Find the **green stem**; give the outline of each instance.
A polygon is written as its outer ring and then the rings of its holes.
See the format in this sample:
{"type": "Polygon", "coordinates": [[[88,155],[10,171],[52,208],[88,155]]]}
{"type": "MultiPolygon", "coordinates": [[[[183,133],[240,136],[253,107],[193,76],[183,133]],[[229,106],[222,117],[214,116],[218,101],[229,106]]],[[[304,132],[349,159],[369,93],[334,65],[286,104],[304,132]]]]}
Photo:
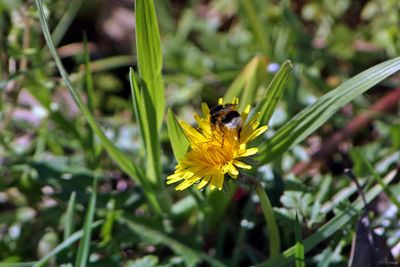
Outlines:
{"type": "Polygon", "coordinates": [[[264,217],[266,221],[266,227],[267,237],[269,237],[270,247],[269,245],[270,253],[270,257],[274,257],[279,255],[280,249],[280,237],[278,228],[276,222],[272,207],[269,199],[265,191],[260,182],[255,178],[252,182],[258,197],[260,201],[264,217]]]}

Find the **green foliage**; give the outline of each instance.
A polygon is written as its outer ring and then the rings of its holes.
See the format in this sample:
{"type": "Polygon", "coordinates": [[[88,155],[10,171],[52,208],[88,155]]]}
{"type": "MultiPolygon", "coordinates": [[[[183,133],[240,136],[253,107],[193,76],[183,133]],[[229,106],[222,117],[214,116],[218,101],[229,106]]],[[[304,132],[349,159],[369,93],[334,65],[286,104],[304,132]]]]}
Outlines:
{"type": "Polygon", "coordinates": [[[167,125],[168,127],[168,133],[172,147],[173,152],[176,159],[179,160],[183,158],[187,151],[189,143],[184,134],[184,133],[170,108],[168,111],[167,125]]]}
{"type": "Polygon", "coordinates": [[[371,107],[399,88],[400,51],[398,1],[370,0],[359,3],[350,0],[302,2],[282,1],[163,1],[139,0],[132,6],[108,5],[107,1],[51,1],[35,0],[35,4],[28,1],[0,1],[0,191],[0,266],[281,266],[347,266],[356,222],[363,206],[355,185],[342,174],[344,168],[352,168],[371,206],[385,206],[387,211],[370,214],[371,225],[379,228],[391,247],[400,242],[398,212],[388,212],[399,208],[398,163],[400,159],[400,123],[397,105],[380,104],[381,109],[370,113],[371,107]],[[254,193],[228,181],[223,191],[195,191],[177,192],[165,184],[165,177],[173,173],[175,164],[188,152],[188,142],[178,122],[182,120],[196,126],[192,115],[200,111],[202,101],[212,107],[220,96],[227,102],[239,96],[241,110],[249,103],[252,107],[250,117],[260,111],[260,125],[269,125],[269,130],[250,146],[260,146],[258,155],[247,163],[253,166],[251,173],[261,183],[256,190],[261,199],[254,198],[254,193]],[[318,154],[325,145],[335,141],[336,151],[318,154]],[[299,171],[305,165],[305,174],[299,171]]]}
{"type": "Polygon", "coordinates": [[[268,124],[277,105],[283,93],[289,77],[293,67],[290,61],[286,61],[282,66],[279,71],[271,82],[268,87],[265,95],[261,101],[257,105],[254,110],[254,113],[259,111],[261,115],[259,120],[262,125],[268,124]]]}
{"type": "Polygon", "coordinates": [[[155,113],[156,119],[156,129],[160,129],[162,124],[165,106],[164,87],[161,74],[162,66],[162,56],[159,32],[153,1],[149,0],[144,1],[139,1],[135,2],[136,17],[136,43],[138,62],[140,74],[146,84],[150,98],[146,105],[151,107],[155,113]]]}
{"type": "Polygon", "coordinates": [[[296,213],[295,226],[295,235],[296,239],[295,250],[295,257],[296,267],[305,267],[304,246],[304,245],[302,241],[301,232],[301,225],[298,218],[297,214],[296,213]]]}
{"type": "Polygon", "coordinates": [[[323,96],[318,101],[311,105],[295,116],[283,126],[279,130],[272,138],[268,140],[262,148],[259,161],[263,164],[268,162],[279,156],[285,151],[305,139],[310,134],[318,128],[332,116],[336,112],[343,107],[353,99],[384,79],[400,70],[400,57],[387,61],[371,68],[350,79],[334,90],[323,96]]]}
{"type": "Polygon", "coordinates": [[[86,212],[83,228],[83,234],[79,244],[79,246],[75,263],[75,266],[85,267],[87,264],[89,253],[92,227],[95,209],[96,209],[97,189],[97,182],[98,178],[95,174],[93,181],[92,191],[90,199],[88,208],[86,212]]]}

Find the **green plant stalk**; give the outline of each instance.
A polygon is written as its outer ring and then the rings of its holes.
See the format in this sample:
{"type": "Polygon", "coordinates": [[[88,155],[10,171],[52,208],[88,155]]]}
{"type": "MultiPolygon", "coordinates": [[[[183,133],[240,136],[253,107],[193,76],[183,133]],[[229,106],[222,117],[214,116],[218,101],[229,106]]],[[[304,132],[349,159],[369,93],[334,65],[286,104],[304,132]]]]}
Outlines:
{"type": "Polygon", "coordinates": [[[280,254],[280,238],[279,231],[277,226],[276,221],[270,201],[265,191],[260,182],[256,179],[254,179],[253,182],[254,187],[261,204],[261,206],[266,223],[266,229],[269,239],[270,247],[269,245],[270,253],[270,257],[274,257],[280,254]]]}

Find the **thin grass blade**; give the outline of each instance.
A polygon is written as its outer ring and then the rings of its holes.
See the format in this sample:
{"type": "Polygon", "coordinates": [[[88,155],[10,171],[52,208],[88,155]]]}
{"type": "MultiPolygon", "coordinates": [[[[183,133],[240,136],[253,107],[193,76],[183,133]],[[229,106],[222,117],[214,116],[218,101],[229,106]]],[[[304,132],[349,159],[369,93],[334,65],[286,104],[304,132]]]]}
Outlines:
{"type": "Polygon", "coordinates": [[[23,262],[19,263],[0,263],[0,267],[29,267],[34,266],[35,262],[23,262]]]}
{"type": "Polygon", "coordinates": [[[176,159],[178,160],[182,159],[185,155],[187,151],[189,144],[189,143],[183,131],[175,117],[175,116],[171,109],[169,109],[168,112],[167,124],[169,137],[172,147],[172,149],[176,159]]]}
{"type": "Polygon", "coordinates": [[[389,186],[383,182],[383,180],[380,175],[376,172],[374,167],[372,165],[368,160],[361,152],[357,151],[359,157],[361,157],[367,167],[369,172],[371,173],[373,177],[377,182],[377,183],[381,185],[384,191],[391,201],[397,208],[397,214],[400,215],[400,203],[397,197],[399,197],[395,194],[394,194],[389,186]]]}
{"type": "MultiPolygon", "coordinates": [[[[48,254],[33,265],[30,266],[37,267],[41,267],[46,266],[46,263],[53,257],[65,249],[69,247],[77,241],[83,236],[83,230],[81,230],[76,232],[71,235],[56,247],[48,254]]],[[[100,221],[93,222],[91,226],[91,229],[95,229],[97,227],[102,224],[103,220],[98,220],[100,221]]]]}
{"type": "Polygon", "coordinates": [[[266,74],[267,58],[263,56],[255,56],[243,69],[237,78],[233,82],[227,91],[224,96],[225,101],[232,101],[236,97],[240,97],[240,108],[243,109],[247,105],[253,103],[258,90],[261,85],[265,82],[266,78],[266,74]]]}
{"type": "Polygon", "coordinates": [[[159,32],[154,5],[152,0],[142,0],[140,1],[135,1],[136,33],[136,43],[139,71],[141,76],[145,82],[151,99],[151,106],[154,110],[155,114],[157,129],[160,130],[162,123],[164,113],[165,105],[164,87],[161,74],[162,66],[162,55],[159,32]]]}
{"type": "Polygon", "coordinates": [[[83,234],[79,246],[77,253],[77,257],[76,259],[75,266],[80,267],[85,267],[88,259],[92,227],[91,226],[93,222],[96,207],[97,191],[97,186],[98,176],[95,174],[93,178],[92,193],[90,199],[88,208],[86,214],[83,229],[83,234]]]}
{"type": "Polygon", "coordinates": [[[302,141],[329,119],[333,114],[352,100],[386,78],[400,70],[400,57],[386,61],[371,68],[359,74],[345,82],[335,89],[323,96],[314,103],[299,113],[277,131],[275,135],[270,139],[261,147],[258,160],[260,165],[267,163],[278,157],[290,148],[302,141]]]}
{"type": "Polygon", "coordinates": [[[279,101],[283,93],[288,80],[292,71],[293,67],[292,63],[289,61],[285,61],[279,71],[275,76],[268,87],[265,95],[261,101],[259,102],[254,110],[254,113],[260,112],[260,117],[258,120],[262,126],[268,124],[279,101]]]}
{"type": "Polygon", "coordinates": [[[96,122],[94,118],[86,106],[77,92],[74,88],[68,75],[60,59],[52,42],[47,22],[46,21],[42,1],[40,0],[35,0],[36,5],[39,13],[39,17],[44,35],[48,46],[66,86],[73,98],[79,108],[97,136],[98,136],[100,141],[107,151],[111,157],[120,167],[120,168],[138,182],[142,184],[143,178],[139,170],[126,155],[115,146],[105,135],[96,122]]]}
{"type": "Polygon", "coordinates": [[[73,191],[68,202],[68,204],[65,218],[64,235],[64,239],[62,240],[65,240],[70,236],[73,231],[74,225],[75,203],[76,201],[76,193],[77,192],[73,191]]]}
{"type": "Polygon", "coordinates": [[[271,48],[269,44],[270,44],[268,37],[267,31],[265,31],[269,28],[262,24],[259,18],[259,12],[257,12],[257,8],[256,8],[253,0],[241,0],[240,2],[247,19],[248,19],[249,26],[251,30],[253,33],[255,41],[258,43],[261,52],[262,52],[266,55],[270,55],[271,48]]]}
{"type": "MultiPolygon", "coordinates": [[[[306,253],[331,236],[341,229],[347,224],[364,209],[364,205],[361,199],[359,197],[358,199],[326,223],[322,226],[314,233],[308,237],[303,241],[304,247],[304,252],[306,253]]],[[[255,265],[257,267],[276,267],[285,266],[289,265],[295,261],[295,245],[282,253],[278,256],[271,259],[265,262],[255,265]]],[[[367,202],[369,203],[379,195],[383,191],[382,187],[378,184],[376,185],[367,192],[366,195],[367,202]]],[[[389,184],[395,178],[397,174],[397,170],[393,170],[392,172],[388,173],[384,179],[383,178],[385,184],[389,184]]]]}
{"type": "Polygon", "coordinates": [[[83,1],[84,0],[75,0],[70,3],[63,16],[53,31],[51,35],[51,37],[55,46],[58,46],[62,39],[64,35],[67,31],[72,22],[78,13],[79,10],[82,5],[83,1]]]}
{"type": "Polygon", "coordinates": [[[301,226],[298,218],[298,214],[296,212],[295,223],[295,236],[296,240],[295,249],[295,266],[298,267],[305,267],[305,263],[304,246],[302,239],[301,232],[301,226]]]}
{"type": "Polygon", "coordinates": [[[160,147],[158,137],[158,132],[153,129],[157,129],[155,114],[152,104],[151,98],[147,90],[144,84],[140,89],[133,70],[131,67],[130,72],[130,82],[133,101],[133,106],[137,122],[139,123],[142,139],[143,137],[143,144],[145,148],[146,160],[146,177],[154,184],[160,184],[161,180],[161,176],[160,147]]]}
{"type": "Polygon", "coordinates": [[[187,266],[192,266],[198,263],[202,260],[206,262],[211,266],[224,266],[226,265],[203,252],[195,250],[185,245],[161,232],[144,225],[138,223],[129,218],[125,217],[121,217],[117,219],[120,223],[125,225],[134,233],[144,240],[148,241],[152,244],[160,244],[165,246],[169,248],[179,255],[182,255],[185,259],[187,266]]]}

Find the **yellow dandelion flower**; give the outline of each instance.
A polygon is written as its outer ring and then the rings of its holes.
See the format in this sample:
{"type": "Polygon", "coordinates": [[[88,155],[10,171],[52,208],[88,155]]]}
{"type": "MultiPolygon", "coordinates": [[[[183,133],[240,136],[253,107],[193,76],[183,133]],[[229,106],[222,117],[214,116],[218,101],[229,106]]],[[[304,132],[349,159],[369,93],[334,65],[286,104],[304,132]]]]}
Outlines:
{"type": "Polygon", "coordinates": [[[248,148],[247,144],[261,134],[267,130],[267,126],[258,127],[260,123],[257,120],[259,114],[255,114],[250,120],[246,121],[250,111],[250,104],[239,114],[236,110],[239,99],[235,98],[232,103],[223,105],[221,98],[219,101],[219,105],[211,109],[204,103],[202,104],[203,118],[195,114],[194,116],[198,124],[197,129],[182,121],[179,122],[190,144],[190,148],[183,159],[179,160],[174,173],[167,177],[167,184],[182,182],[174,189],[179,190],[183,190],[194,184],[200,189],[209,184],[212,190],[216,188],[221,190],[224,182],[225,174],[228,174],[233,179],[237,178],[239,172],[238,168],[245,169],[251,169],[251,166],[241,161],[245,158],[253,155],[258,152],[258,148],[248,148]]]}

